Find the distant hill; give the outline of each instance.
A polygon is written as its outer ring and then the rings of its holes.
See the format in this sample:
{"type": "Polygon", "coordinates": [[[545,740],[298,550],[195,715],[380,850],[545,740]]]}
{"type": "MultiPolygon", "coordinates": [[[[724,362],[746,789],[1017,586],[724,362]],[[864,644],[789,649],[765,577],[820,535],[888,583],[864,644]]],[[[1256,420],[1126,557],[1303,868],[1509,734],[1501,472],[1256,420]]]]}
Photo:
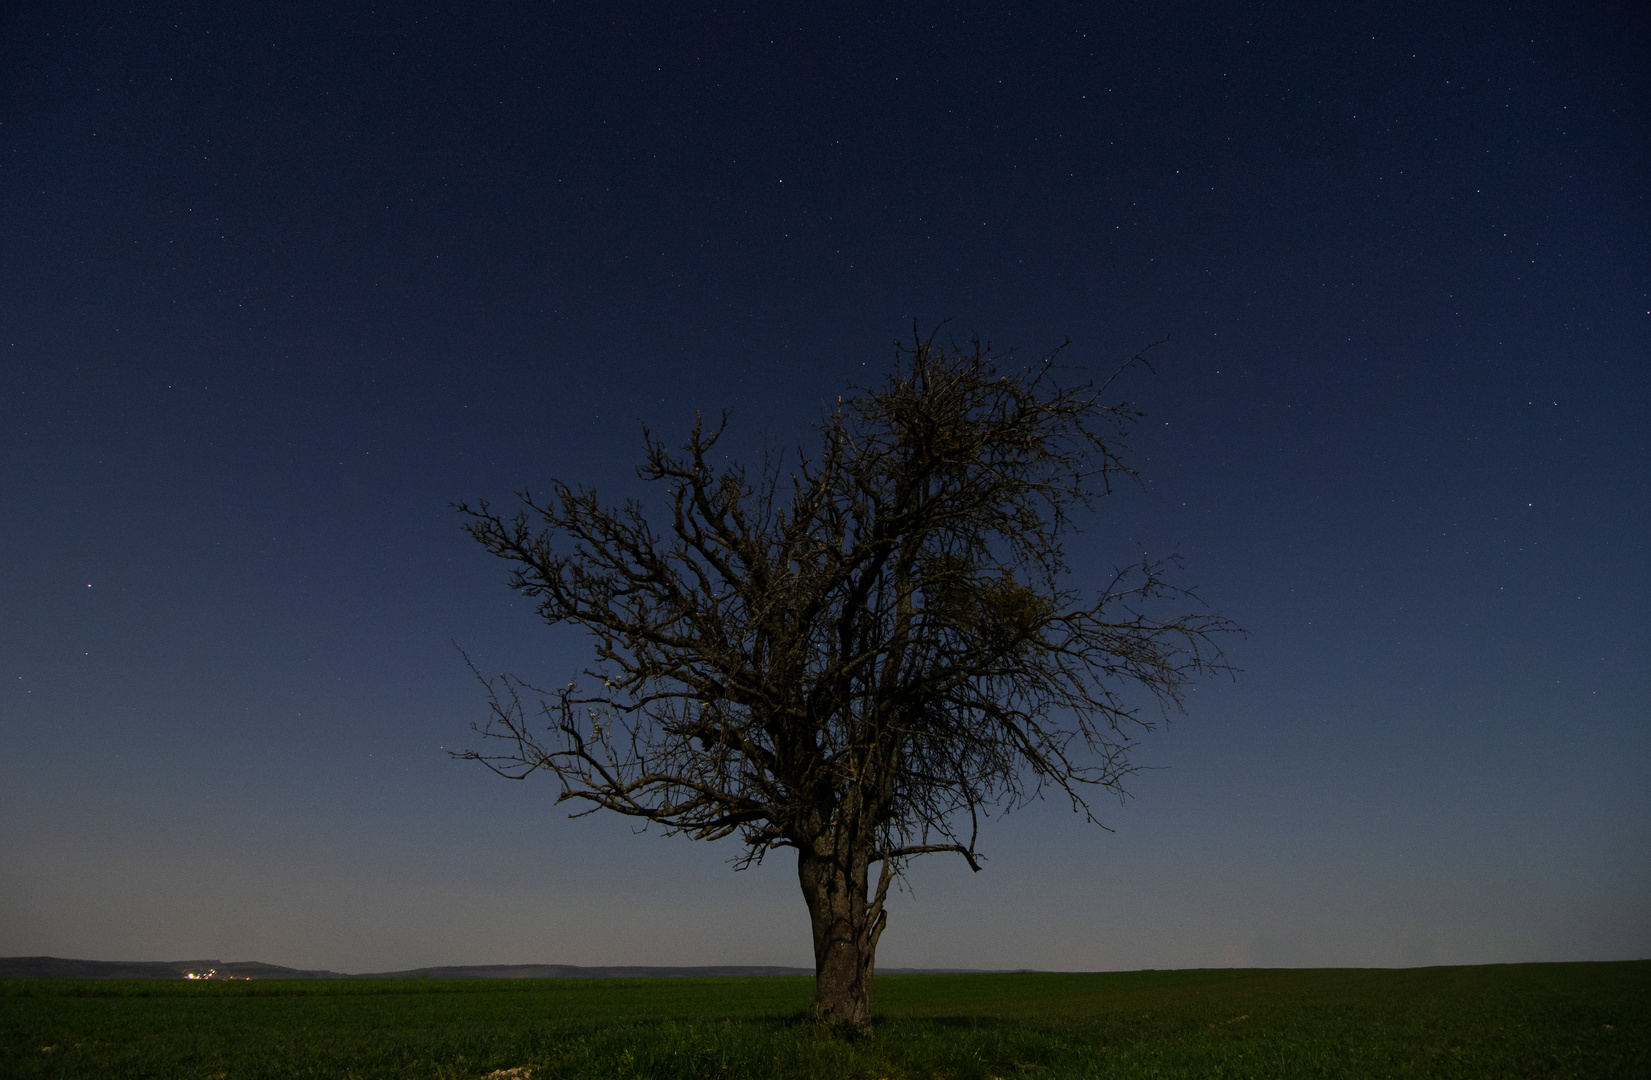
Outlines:
{"type": "MultiPolygon", "coordinates": [[[[255,962],[225,962],[214,960],[135,962],[80,960],[38,956],[34,957],[0,957],[0,978],[184,979],[190,975],[203,976],[210,972],[219,978],[272,979],[433,978],[437,979],[526,978],[615,978],[813,976],[813,969],[799,967],[730,965],[686,967],[644,966],[589,967],[539,964],[444,966],[365,974],[347,974],[324,970],[302,970],[255,962]]],[[[972,969],[907,969],[882,969],[887,974],[961,972],[972,969]]]]}
{"type": "Polygon", "coordinates": [[[119,962],[67,959],[44,956],[30,957],[0,957],[0,977],[138,979],[182,979],[191,974],[200,976],[213,971],[219,977],[267,979],[347,978],[333,971],[302,970],[255,962],[224,962],[213,960],[140,962],[119,962]]]}
{"type": "Polygon", "coordinates": [[[686,977],[813,976],[814,970],[796,967],[727,965],[693,967],[625,966],[586,967],[567,965],[524,964],[520,965],[490,965],[444,966],[350,976],[354,978],[417,978],[458,979],[493,978],[631,978],[686,977]]]}

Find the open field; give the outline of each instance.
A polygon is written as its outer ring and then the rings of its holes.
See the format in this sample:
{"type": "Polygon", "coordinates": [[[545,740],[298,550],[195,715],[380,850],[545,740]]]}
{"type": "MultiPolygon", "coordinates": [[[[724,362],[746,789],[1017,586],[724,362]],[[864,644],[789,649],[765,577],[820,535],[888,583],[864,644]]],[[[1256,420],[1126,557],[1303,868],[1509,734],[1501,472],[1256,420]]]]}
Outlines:
{"type": "Polygon", "coordinates": [[[876,980],[877,1035],[856,1041],[822,1036],[804,1020],[812,981],[800,978],[597,980],[426,980],[187,982],[0,979],[0,1075],[10,1078],[481,1078],[500,1070],[529,1068],[533,1078],[859,1078],[1276,1077],[1651,1077],[1651,961],[1388,970],[1220,970],[1087,974],[893,975],[876,980]]]}

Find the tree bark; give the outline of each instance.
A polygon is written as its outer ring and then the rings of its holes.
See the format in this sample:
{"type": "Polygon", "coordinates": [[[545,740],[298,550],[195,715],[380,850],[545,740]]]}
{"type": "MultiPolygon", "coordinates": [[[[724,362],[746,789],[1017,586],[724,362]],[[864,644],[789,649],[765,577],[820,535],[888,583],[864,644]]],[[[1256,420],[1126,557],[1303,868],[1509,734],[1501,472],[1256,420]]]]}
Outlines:
{"type": "Polygon", "coordinates": [[[813,1014],[818,1022],[856,1033],[867,1033],[871,1030],[870,991],[876,941],[882,927],[871,925],[873,918],[881,923],[881,912],[873,917],[867,900],[868,866],[865,857],[821,855],[804,848],[799,851],[799,879],[811,919],[816,966],[816,993],[813,1014]]]}

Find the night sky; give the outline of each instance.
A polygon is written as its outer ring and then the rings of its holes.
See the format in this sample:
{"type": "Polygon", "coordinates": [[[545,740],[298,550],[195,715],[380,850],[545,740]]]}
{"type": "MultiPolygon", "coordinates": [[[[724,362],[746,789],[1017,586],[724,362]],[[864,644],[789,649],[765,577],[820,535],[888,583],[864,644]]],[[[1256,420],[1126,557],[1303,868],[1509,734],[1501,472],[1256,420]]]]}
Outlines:
{"type": "Polygon", "coordinates": [[[1183,716],[1143,739],[1129,801],[1097,804],[1110,834],[1050,802],[986,825],[982,874],[942,856],[915,863],[878,955],[883,966],[1079,969],[1426,964],[1633,958],[1651,955],[1651,63],[1651,10],[1637,5],[1142,5],[126,4],[26,3],[0,14],[0,834],[0,955],[244,960],[362,972],[443,963],[812,964],[807,921],[790,858],[734,873],[735,847],[640,835],[618,817],[567,820],[552,781],[511,783],[451,758],[486,708],[459,648],[486,670],[565,684],[588,655],[577,633],[545,627],[506,587],[507,568],[462,534],[451,503],[584,480],[612,499],[658,496],[635,479],[643,425],[675,441],[702,411],[730,410],[732,457],[799,442],[847,384],[876,381],[911,326],[986,337],[1029,363],[1070,336],[1067,361],[1101,377],[1145,345],[1169,338],[1119,386],[1146,414],[1132,453],[1147,483],[1105,500],[1071,547],[1079,585],[1146,553],[1185,557],[1184,581],[1250,634],[1229,644],[1238,680],[1199,683],[1183,716]]]}

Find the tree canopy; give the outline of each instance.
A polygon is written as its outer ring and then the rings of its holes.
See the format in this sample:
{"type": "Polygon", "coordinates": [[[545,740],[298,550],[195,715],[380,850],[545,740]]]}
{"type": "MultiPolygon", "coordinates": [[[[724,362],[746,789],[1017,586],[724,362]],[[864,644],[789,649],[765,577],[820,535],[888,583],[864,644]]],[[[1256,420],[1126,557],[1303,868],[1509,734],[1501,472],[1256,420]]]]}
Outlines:
{"type": "Polygon", "coordinates": [[[1191,598],[1165,576],[1175,564],[1141,558],[1088,588],[1071,581],[1066,547],[1080,515],[1135,471],[1122,453],[1140,413],[1110,396],[1115,380],[1066,382],[1054,356],[1020,369],[977,340],[965,347],[937,345],[932,336],[901,347],[881,384],[851,390],[818,423],[816,449],[769,454],[756,470],[714,460],[729,419],[695,423],[685,445],[674,449],[645,431],[640,479],[663,487],[663,508],[605,504],[593,489],[556,481],[544,499],[523,491],[515,513],[461,504],[466,530],[490,552],[514,563],[511,581],[549,623],[570,623],[590,632],[596,661],[567,686],[544,692],[510,677],[489,682],[488,748],[462,754],[512,778],[546,770],[561,782],[560,798],[646,820],[697,839],[740,838],[746,864],[781,848],[794,849],[815,938],[818,1016],[859,1029],[869,1026],[869,983],[891,883],[911,856],[955,852],[978,871],[980,818],[1056,790],[1091,821],[1093,792],[1121,792],[1136,734],[1179,705],[1190,678],[1228,669],[1213,639],[1232,625],[1197,605],[1162,615],[1162,601],[1191,598]]]}

